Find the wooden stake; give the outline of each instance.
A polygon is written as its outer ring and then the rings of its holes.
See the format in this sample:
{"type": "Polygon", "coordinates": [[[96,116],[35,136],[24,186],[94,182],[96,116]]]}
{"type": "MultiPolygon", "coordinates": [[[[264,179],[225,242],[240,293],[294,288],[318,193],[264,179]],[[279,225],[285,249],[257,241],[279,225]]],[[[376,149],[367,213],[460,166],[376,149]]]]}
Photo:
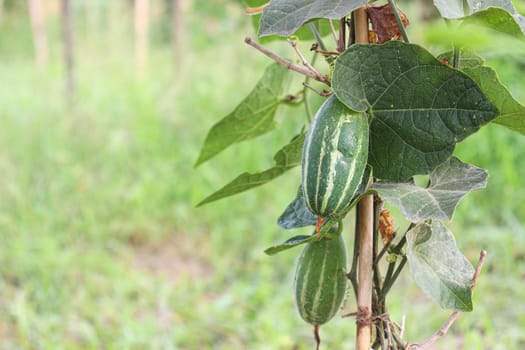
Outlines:
{"type": "Polygon", "coordinates": [[[359,224],[358,228],[359,242],[358,275],[358,291],[357,304],[358,308],[357,321],[357,327],[356,350],[369,350],[371,342],[372,316],[372,308],[373,268],[373,221],[374,223],[373,195],[367,195],[359,201],[357,209],[359,224]]]}
{"type": "MultiPolygon", "coordinates": [[[[372,305],[373,273],[373,237],[374,215],[373,195],[367,195],[360,200],[357,207],[358,223],[359,248],[358,269],[358,290],[357,305],[358,307],[357,324],[356,350],[369,350],[371,342],[372,320],[372,305]]],[[[355,28],[356,43],[368,43],[368,20],[365,6],[354,11],[355,28]]]]}

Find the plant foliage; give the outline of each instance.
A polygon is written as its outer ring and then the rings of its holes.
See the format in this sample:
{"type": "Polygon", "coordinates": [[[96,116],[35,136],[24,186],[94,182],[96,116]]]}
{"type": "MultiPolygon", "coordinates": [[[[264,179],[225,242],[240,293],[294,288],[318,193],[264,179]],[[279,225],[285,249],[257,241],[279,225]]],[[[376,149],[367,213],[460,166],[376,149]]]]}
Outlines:
{"type": "MultiPolygon", "coordinates": [[[[232,144],[262,135],[274,129],[275,112],[286,96],[290,69],[306,75],[299,99],[306,107],[305,114],[309,123],[310,78],[328,85],[322,95],[332,95],[328,101],[345,109],[319,109],[335,121],[317,128],[317,122],[311,123],[307,145],[314,145],[319,151],[310,159],[301,153],[305,138],[305,131],[296,136],[274,156],[274,166],[257,174],[244,173],[199,203],[201,205],[239,193],[268,182],[302,163],[302,184],[276,223],[284,229],[293,229],[316,225],[313,233],[295,235],[265,251],[269,256],[308,243],[329,239],[341,232],[343,219],[364,195],[375,195],[375,237],[383,237],[384,248],[381,254],[374,250],[374,259],[380,260],[386,251],[388,267],[385,278],[381,278],[377,261],[374,266],[374,313],[385,313],[386,295],[407,261],[416,284],[442,307],[462,311],[472,311],[472,283],[475,269],[457,248],[454,236],[444,223],[451,220],[458,202],[471,191],[485,188],[488,172],[452,156],[456,145],[491,121],[525,136],[525,107],[513,98],[494,70],[486,65],[481,53],[468,51],[460,47],[461,42],[450,42],[449,52],[436,56],[419,45],[393,39],[408,38],[404,28],[409,19],[395,6],[367,5],[368,1],[272,0],[264,8],[256,26],[260,37],[278,38],[294,35],[294,39],[316,40],[311,48],[327,60],[322,72],[305,58],[295,40],[290,41],[302,65],[286,60],[257,44],[253,46],[278,62],[270,65],[257,85],[235,110],[211,128],[196,164],[201,164],[232,144]],[[307,177],[312,185],[306,193],[316,198],[322,194],[318,188],[338,194],[335,166],[323,168],[324,163],[348,168],[360,153],[355,145],[368,145],[368,152],[363,152],[366,166],[365,174],[349,172],[342,183],[360,184],[346,209],[334,212],[309,209],[305,202],[305,172],[314,177],[307,177]],[[375,6],[369,41],[376,43],[379,34],[382,44],[356,44],[352,40],[357,29],[350,13],[364,6],[375,6]],[[398,207],[403,216],[411,223],[406,232],[393,242],[396,229],[388,211],[380,211],[383,202],[398,207]],[[358,133],[342,121],[347,115],[363,115],[365,133],[358,133]],[[320,26],[332,23],[334,42],[327,46],[320,26]],[[429,175],[429,183],[425,188],[415,184],[414,175],[429,175]],[[311,36],[303,35],[306,28],[312,31],[311,36]]],[[[516,11],[510,0],[434,0],[434,5],[458,36],[464,28],[479,28],[497,32],[509,40],[524,41],[525,18],[516,11]]],[[[392,334],[379,334],[386,321],[382,320],[376,331],[379,344],[392,334]]],[[[355,257],[348,276],[355,287],[355,257]]],[[[354,257],[359,255],[359,245],[355,243],[354,257]]],[[[259,1],[249,0],[250,5],[262,5],[259,1]]],[[[299,130],[305,121],[297,121],[299,130]]]]}

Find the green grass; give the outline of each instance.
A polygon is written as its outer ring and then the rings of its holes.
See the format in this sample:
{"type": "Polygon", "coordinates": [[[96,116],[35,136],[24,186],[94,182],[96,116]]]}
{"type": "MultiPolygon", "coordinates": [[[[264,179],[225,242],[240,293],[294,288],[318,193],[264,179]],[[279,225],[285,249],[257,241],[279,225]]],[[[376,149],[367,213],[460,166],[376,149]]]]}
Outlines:
{"type": "MultiPolygon", "coordinates": [[[[5,34],[0,43],[0,349],[312,349],[311,329],[297,315],[291,294],[294,265],[298,250],[268,258],[262,250],[292,234],[280,230],[274,222],[296,191],[300,175],[297,169],[270,184],[246,194],[195,209],[193,204],[245,170],[254,171],[270,166],[273,153],[293,136],[305,119],[300,108],[285,108],[279,112],[280,128],[274,133],[231,148],[197,169],[192,168],[208,127],[230,111],[256,82],[269,60],[242,44],[245,33],[251,33],[248,21],[232,4],[223,10],[229,17],[207,17],[203,27],[201,18],[189,17],[187,43],[174,69],[170,47],[163,41],[158,22],[146,76],[135,77],[130,21],[122,13],[102,30],[79,20],[77,63],[78,98],[73,109],[66,108],[63,99],[59,33],[55,23],[50,29],[52,52],[50,65],[41,71],[33,65],[28,25],[16,14],[2,22],[0,28],[5,34]]],[[[525,273],[524,190],[525,139],[494,124],[459,145],[456,153],[464,160],[490,170],[489,189],[471,194],[460,204],[452,226],[460,246],[473,263],[482,247],[490,252],[476,295],[474,313],[463,315],[439,345],[440,349],[461,348],[457,342],[468,342],[464,349],[516,349],[524,346],[525,298],[521,282],[525,273]]],[[[407,316],[407,338],[416,342],[431,334],[449,315],[417,291],[406,272],[391,298],[391,316],[397,320],[407,316]]],[[[321,330],[325,349],[352,348],[355,322],[337,318],[321,330]]],[[[500,64],[505,70],[501,75],[518,97],[525,101],[517,66],[500,64]]],[[[272,46],[290,56],[287,47],[272,46]]],[[[350,301],[344,310],[353,311],[354,305],[350,301]]]]}

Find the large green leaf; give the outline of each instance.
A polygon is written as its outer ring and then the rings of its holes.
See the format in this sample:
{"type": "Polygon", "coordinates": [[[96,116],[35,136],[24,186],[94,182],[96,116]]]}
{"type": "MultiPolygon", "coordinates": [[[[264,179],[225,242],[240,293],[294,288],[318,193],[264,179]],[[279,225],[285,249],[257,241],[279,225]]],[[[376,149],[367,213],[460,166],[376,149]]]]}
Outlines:
{"type": "Polygon", "coordinates": [[[432,224],[424,223],[419,224],[407,233],[407,240],[408,244],[407,257],[412,275],[417,285],[430,297],[436,301],[444,308],[465,311],[473,311],[471,286],[474,270],[472,265],[458,249],[453,234],[440,222],[435,220],[432,224]]]}
{"type": "Polygon", "coordinates": [[[435,5],[443,17],[450,19],[465,19],[465,24],[474,22],[501,32],[508,34],[522,36],[525,32],[525,17],[518,13],[510,0],[434,0],[435,5]]]}
{"type": "Polygon", "coordinates": [[[492,121],[499,124],[525,135],[525,107],[515,100],[511,94],[499,80],[496,73],[492,68],[480,66],[473,68],[464,68],[463,71],[476,81],[489,100],[498,108],[499,114],[497,118],[492,121]]]}
{"type": "Polygon", "coordinates": [[[423,188],[411,183],[400,183],[380,182],[374,183],[370,190],[375,190],[382,198],[398,207],[406,218],[412,222],[420,222],[429,219],[433,219],[445,221],[451,219],[456,206],[462,197],[471,191],[486,187],[487,172],[480,168],[462,162],[454,157],[451,158],[436,168],[430,175],[430,184],[428,188],[423,188]]]}
{"type": "Polygon", "coordinates": [[[197,204],[199,206],[227,197],[231,196],[250,189],[264,184],[272,180],[281,175],[285,172],[299,165],[301,160],[302,147],[304,142],[305,134],[301,133],[292,139],[292,141],[277,152],[274,157],[274,166],[264,171],[256,173],[244,173],[240,175],[232,181],[197,204]]]}
{"type": "Polygon", "coordinates": [[[293,34],[296,30],[309,20],[319,18],[339,19],[356,9],[366,4],[368,0],[348,0],[344,1],[336,0],[272,0],[269,5],[264,9],[259,28],[259,36],[263,37],[276,34],[286,36],[293,34]]]}
{"type": "Polygon", "coordinates": [[[264,74],[255,87],[245,99],[229,114],[211,128],[206,138],[200,154],[196,162],[195,167],[211,158],[232,144],[256,137],[274,129],[275,125],[274,119],[277,108],[282,101],[283,95],[287,80],[288,69],[277,63],[274,63],[266,68],[264,74]]]}
{"type": "Polygon", "coordinates": [[[469,76],[442,63],[426,50],[416,45],[403,43],[398,41],[392,41],[381,45],[354,45],[344,52],[336,61],[332,82],[334,91],[338,98],[350,108],[357,111],[366,111],[371,114],[369,163],[374,168],[374,176],[382,179],[394,181],[404,181],[416,174],[427,174],[450,157],[456,144],[496,117],[498,111],[484,95],[478,86],[469,76]]]}

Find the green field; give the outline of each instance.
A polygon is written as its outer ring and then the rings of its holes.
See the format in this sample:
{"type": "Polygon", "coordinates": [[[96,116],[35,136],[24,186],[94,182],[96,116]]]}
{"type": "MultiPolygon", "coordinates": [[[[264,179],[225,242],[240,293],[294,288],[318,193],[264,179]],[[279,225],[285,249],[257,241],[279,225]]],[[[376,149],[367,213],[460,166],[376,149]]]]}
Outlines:
{"type": "MultiPolygon", "coordinates": [[[[256,171],[271,165],[273,154],[301,128],[304,118],[301,108],[285,107],[279,111],[279,128],[273,133],[229,149],[196,169],[192,168],[208,128],[233,109],[256,82],[269,60],[242,43],[245,34],[254,35],[249,20],[233,1],[213,1],[221,10],[200,12],[201,0],[188,9],[185,44],[175,62],[169,42],[169,27],[160,19],[152,20],[148,70],[141,76],[135,75],[132,17],[124,2],[111,6],[112,21],[106,21],[103,2],[89,10],[84,0],[76,10],[76,69],[78,89],[75,103],[68,107],[64,99],[59,18],[49,18],[50,62],[44,69],[35,67],[29,22],[23,9],[3,15],[0,22],[0,349],[313,349],[312,329],[299,318],[293,301],[292,282],[297,249],[269,258],[263,249],[292,235],[276,226],[276,219],[297,191],[300,170],[296,169],[260,189],[196,209],[194,204],[245,170],[256,171]]],[[[475,294],[473,313],[462,315],[435,349],[516,349],[525,348],[525,200],[525,137],[491,124],[458,146],[456,156],[490,171],[488,189],[470,194],[459,206],[451,227],[462,250],[474,264],[482,248],[489,254],[475,294]]],[[[407,268],[391,298],[391,317],[399,322],[406,315],[406,340],[419,341],[433,333],[450,314],[424,296],[411,281],[407,268]]],[[[524,62],[495,55],[490,64],[501,69],[500,76],[516,97],[525,103],[524,62]]],[[[320,330],[325,349],[353,348],[354,320],[337,318],[320,330]]],[[[293,54],[286,45],[269,44],[285,55],[293,54]]],[[[349,300],[344,310],[354,311],[353,300],[349,300]]]]}

